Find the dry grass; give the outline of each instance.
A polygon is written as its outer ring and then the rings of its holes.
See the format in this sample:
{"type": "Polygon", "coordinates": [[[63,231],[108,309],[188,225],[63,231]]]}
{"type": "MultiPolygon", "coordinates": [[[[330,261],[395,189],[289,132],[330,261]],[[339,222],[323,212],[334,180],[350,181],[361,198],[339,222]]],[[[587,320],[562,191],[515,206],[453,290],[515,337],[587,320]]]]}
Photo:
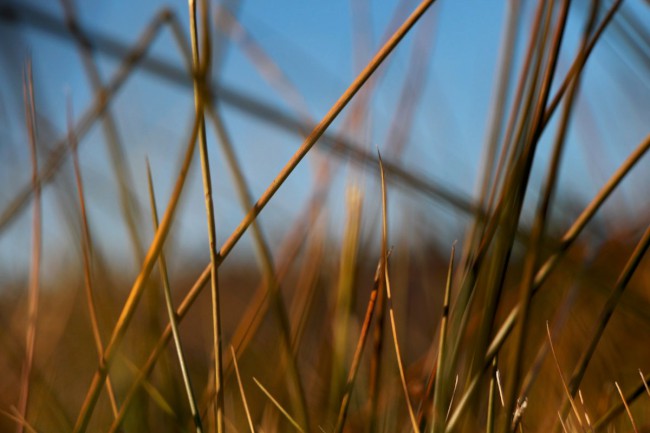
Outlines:
{"type": "MultiPolygon", "coordinates": [[[[648,134],[568,222],[554,212],[573,200],[560,181],[560,173],[586,81],[590,56],[613,24],[625,27],[615,43],[647,57],[650,35],[619,0],[605,6],[596,1],[580,9],[569,2],[539,2],[529,18],[518,1],[509,4],[477,191],[472,201],[455,192],[454,186],[409,168],[403,160],[425,79],[437,22],[431,19],[434,0],[424,0],[407,15],[400,5],[380,47],[319,121],[310,118],[305,98],[231,10],[214,15],[208,0],[189,1],[189,38],[174,12],[161,9],[132,47],[107,44],[122,55],[113,77],[103,83],[95,57],[106,41],[83,29],[71,2],[62,0],[66,26],[44,26],[47,20],[26,6],[6,6],[2,18],[31,13],[35,23],[66,35],[77,50],[96,98],[76,120],[69,105],[67,136],[47,148],[39,140],[38,100],[27,63],[24,101],[33,176],[27,185],[6,185],[10,197],[0,211],[0,237],[14,221],[25,219],[33,202],[33,248],[29,273],[7,276],[0,287],[0,403],[2,431],[94,431],[341,432],[562,431],[644,431],[650,427],[648,377],[650,318],[647,212],[624,230],[595,221],[623,182],[638,181],[638,166],[650,147],[648,134]],[[214,50],[221,37],[230,38],[293,110],[294,118],[249,100],[248,110],[300,134],[303,142],[256,198],[257,180],[247,180],[227,121],[218,104],[222,89],[213,82],[214,50]],[[175,174],[166,176],[172,185],[159,222],[154,186],[158,187],[148,161],[135,174],[113,110],[116,95],[139,67],[192,86],[194,98],[192,121],[175,174]],[[138,268],[134,279],[104,255],[95,241],[112,229],[91,225],[84,172],[77,153],[95,123],[102,123],[123,225],[138,268]],[[381,67],[415,30],[407,77],[382,147],[385,160],[367,143],[359,146],[329,132],[335,122],[352,132],[369,129],[370,97],[388,70],[381,67]],[[64,176],[74,176],[74,191],[57,182],[49,187],[72,197],[70,224],[78,227],[80,260],[69,259],[52,280],[41,281],[42,190],[64,176]],[[289,228],[278,234],[265,232],[259,217],[283,186],[297,176],[296,169],[319,142],[360,169],[347,169],[334,158],[312,157],[313,189],[289,228]],[[400,229],[390,229],[400,196],[429,198],[457,215],[466,234],[463,241],[439,248],[429,213],[419,225],[405,218],[400,229]],[[179,248],[180,226],[174,225],[199,169],[205,206],[205,263],[179,248]],[[220,239],[213,152],[219,149],[244,216],[228,237],[220,239]],[[182,69],[148,57],[151,44],[167,30],[178,46],[182,69]],[[343,230],[328,228],[329,202],[348,200],[343,230]],[[565,37],[572,12],[580,17],[583,34],[571,52],[565,37]],[[226,259],[249,233],[256,260],[226,259]],[[146,174],[149,205],[139,203],[134,195],[141,172],[146,174]],[[345,200],[333,184],[347,172],[345,200]],[[192,164],[198,143],[201,168],[192,164]],[[371,188],[362,181],[367,175],[378,180],[371,188]],[[149,208],[152,222],[139,215],[149,208]],[[567,67],[565,50],[573,53],[567,67]]],[[[648,58],[633,65],[636,73],[648,76],[648,58]]],[[[642,184],[633,200],[647,202],[642,184]]]]}

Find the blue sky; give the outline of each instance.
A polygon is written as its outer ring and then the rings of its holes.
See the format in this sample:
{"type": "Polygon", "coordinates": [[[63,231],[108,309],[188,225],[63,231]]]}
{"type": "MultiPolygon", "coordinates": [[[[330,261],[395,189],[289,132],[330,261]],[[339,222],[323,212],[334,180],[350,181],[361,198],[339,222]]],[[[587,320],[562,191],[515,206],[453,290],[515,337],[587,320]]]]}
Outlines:
{"type": "MultiPolygon", "coordinates": [[[[489,117],[507,2],[438,0],[421,25],[434,25],[432,54],[426,58],[427,72],[402,162],[406,168],[441,183],[467,197],[473,194],[489,117]]],[[[353,19],[351,1],[278,1],[244,0],[237,14],[239,21],[301,94],[312,118],[318,121],[356,76],[358,63],[365,63],[377,49],[398,6],[398,1],[368,2],[369,17],[353,19]],[[360,37],[358,24],[365,21],[371,30],[362,59],[354,59],[354,47],[360,37]]],[[[615,49],[617,41],[609,32],[589,61],[563,167],[560,191],[571,194],[572,203],[586,202],[646,134],[650,103],[649,73],[626,47],[615,49]]],[[[37,101],[43,146],[56,141],[66,130],[66,99],[70,97],[76,116],[88,107],[93,97],[75,46],[34,28],[0,25],[4,37],[1,73],[9,77],[0,84],[0,136],[3,142],[0,148],[0,205],[4,209],[19,187],[29,180],[30,170],[19,84],[23,58],[32,57],[37,101]]],[[[144,160],[151,159],[160,207],[166,202],[192,117],[192,95],[187,89],[140,72],[131,76],[112,105],[136,185],[134,193],[143,204],[145,226],[148,221],[144,160]]],[[[94,127],[82,142],[80,154],[91,221],[98,246],[120,259],[131,255],[117,204],[117,193],[100,127],[94,127]]],[[[223,105],[223,116],[256,199],[301,143],[301,138],[223,105]]],[[[387,60],[372,100],[366,130],[346,134],[354,141],[382,149],[405,81],[415,34],[411,33],[387,60]]],[[[162,5],[159,1],[89,1],[77,2],[77,11],[83,26],[131,45],[162,5]]],[[[446,227],[439,240],[442,245],[462,237],[464,219],[447,207],[398,187],[390,190],[394,230],[409,223],[414,215],[425,215],[432,227],[446,227]]],[[[236,43],[230,44],[220,73],[223,84],[293,115],[291,107],[260,73],[236,43]]],[[[262,222],[271,240],[278,240],[310,194],[313,177],[311,161],[304,161],[262,214],[262,222]]],[[[173,237],[181,247],[200,252],[206,238],[200,175],[196,164],[173,237]]],[[[214,137],[210,131],[219,238],[226,238],[243,215],[214,137]]],[[[60,198],[50,186],[45,194],[46,251],[76,249],[66,221],[75,209],[61,209],[60,198]]],[[[29,256],[30,209],[0,235],[1,270],[25,265],[29,256]]],[[[575,53],[588,2],[575,0],[558,68],[562,77],[575,53]]],[[[629,195],[643,185],[650,167],[647,161],[628,182],[628,195],[619,194],[607,212],[614,216],[623,208],[632,214],[648,209],[648,200],[629,200],[629,195]]],[[[332,236],[340,235],[345,205],[344,192],[351,170],[339,171],[328,207],[332,236]]],[[[151,53],[179,66],[182,60],[168,30],[158,36],[151,53]]],[[[375,175],[354,175],[366,188],[367,216],[376,212],[378,197],[375,175]]],[[[531,188],[538,188],[552,134],[544,134],[531,188]]],[[[628,1],[626,7],[643,23],[650,24],[650,9],[640,1],[628,1]]],[[[28,0],[27,4],[61,18],[63,13],[58,2],[28,0]]],[[[101,54],[96,57],[105,81],[115,72],[117,61],[101,54]]],[[[168,3],[187,32],[188,11],[186,2],[168,3]]],[[[58,188],[75,187],[70,181],[71,165],[66,163],[58,188]]],[[[524,1],[522,33],[527,34],[532,8],[524,1]]],[[[520,54],[528,40],[523,36],[516,47],[520,54]]],[[[54,257],[51,268],[61,267],[62,257],[54,257]]],[[[405,10],[412,10],[416,2],[407,0],[405,10]]]]}

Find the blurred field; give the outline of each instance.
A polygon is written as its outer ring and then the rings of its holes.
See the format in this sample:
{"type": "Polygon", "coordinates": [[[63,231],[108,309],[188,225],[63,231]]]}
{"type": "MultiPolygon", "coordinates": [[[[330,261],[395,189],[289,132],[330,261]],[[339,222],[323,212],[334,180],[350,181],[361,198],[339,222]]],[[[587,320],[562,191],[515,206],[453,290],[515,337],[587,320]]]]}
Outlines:
{"type": "Polygon", "coordinates": [[[0,4],[2,55],[0,182],[0,431],[75,432],[89,431],[424,432],[468,431],[569,432],[650,431],[650,332],[649,199],[650,10],[644,2],[602,1],[510,2],[484,14],[442,0],[378,5],[362,1],[314,7],[313,16],[296,4],[265,15],[267,5],[237,1],[189,3],[165,9],[153,3],[131,9],[63,0],[55,6],[38,2],[0,4]],[[312,33],[281,36],[287,16],[311,29],[312,33]],[[64,103],[53,106],[57,75],[67,76],[64,103]],[[128,36],[105,29],[121,13],[128,36]],[[332,53],[299,47],[303,43],[331,47],[332,53]],[[343,10],[350,29],[334,31],[343,10]],[[490,50],[481,49],[480,35],[495,42],[490,50]],[[330,72],[333,64],[354,73],[330,72]],[[329,19],[330,31],[317,27],[329,19]]]}

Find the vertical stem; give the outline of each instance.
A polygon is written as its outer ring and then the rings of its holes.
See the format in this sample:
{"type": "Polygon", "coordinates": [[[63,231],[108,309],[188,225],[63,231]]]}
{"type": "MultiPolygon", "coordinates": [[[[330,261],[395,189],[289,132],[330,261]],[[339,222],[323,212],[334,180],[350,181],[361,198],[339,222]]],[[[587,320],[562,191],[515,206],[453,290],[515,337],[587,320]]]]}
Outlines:
{"type": "MultiPolygon", "coordinates": [[[[159,268],[170,326],[179,362],[192,417],[196,428],[197,433],[203,433],[202,422],[198,411],[193,388],[188,371],[178,329],[178,319],[173,307],[171,292],[165,256],[161,250],[158,261],[159,268]]],[[[147,159],[146,169],[150,199],[152,219],[154,230],[158,230],[159,224],[159,220],[150,165],[147,159]]]]}
{"type": "MultiPolygon", "coordinates": [[[[41,187],[38,177],[38,166],[36,140],[36,117],[35,113],[31,62],[27,62],[24,85],[25,118],[27,126],[32,166],[32,179],[34,190],[32,257],[31,271],[29,280],[28,305],[28,315],[26,337],[26,347],[25,358],[22,369],[20,383],[21,388],[18,406],[19,415],[25,420],[29,396],[30,379],[34,356],[36,339],[36,329],[38,313],[39,291],[40,283],[39,279],[41,256],[41,235],[42,231],[41,214],[41,187]]],[[[17,433],[22,433],[26,423],[19,423],[17,433]]]]}
{"type": "Polygon", "coordinates": [[[444,424],[442,414],[447,412],[442,405],[444,401],[441,397],[442,395],[442,389],[444,382],[440,374],[444,358],[445,360],[447,341],[447,331],[452,280],[454,264],[455,250],[455,243],[452,248],[443,302],[443,309],[440,330],[438,353],[436,364],[436,376],[434,380],[433,408],[430,431],[445,431],[442,427],[444,424]]]}
{"type": "MultiPolygon", "coordinates": [[[[196,0],[189,0],[190,26],[194,75],[195,108],[199,126],[199,132],[198,136],[200,153],[208,230],[211,270],[212,317],[213,333],[213,342],[215,377],[215,389],[216,393],[215,406],[215,417],[216,431],[221,433],[225,430],[224,419],[224,407],[223,384],[221,326],[220,305],[218,285],[218,272],[215,221],[210,170],[204,118],[204,97],[206,69],[201,66],[199,56],[198,35],[196,17],[196,0]]],[[[208,44],[207,29],[204,30],[203,44],[208,44]]],[[[208,14],[206,6],[202,6],[203,15],[208,14]]],[[[208,48],[204,46],[204,50],[208,48]]]]}

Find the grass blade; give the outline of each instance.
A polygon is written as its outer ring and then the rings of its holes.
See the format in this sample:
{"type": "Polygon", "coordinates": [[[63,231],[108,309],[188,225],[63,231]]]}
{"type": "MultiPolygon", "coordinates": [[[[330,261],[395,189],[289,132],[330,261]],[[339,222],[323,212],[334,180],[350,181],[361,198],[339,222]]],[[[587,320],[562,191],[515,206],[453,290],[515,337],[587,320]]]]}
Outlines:
{"type": "Polygon", "coordinates": [[[569,390],[557,358],[555,350],[553,345],[550,328],[547,321],[546,325],[548,340],[551,351],[556,368],[557,368],[559,377],[560,377],[564,392],[570,403],[573,413],[581,428],[584,426],[582,418],[578,410],[572,395],[569,390]]]}
{"type": "MultiPolygon", "coordinates": [[[[32,168],[32,182],[34,190],[34,201],[32,227],[32,249],[31,268],[29,278],[27,321],[25,355],[20,378],[20,392],[17,410],[19,417],[26,420],[28,406],[31,377],[35,353],[40,287],[40,281],[42,246],[42,229],[41,186],[38,175],[37,138],[35,103],[31,62],[28,62],[24,74],[23,90],[25,109],[25,114],[32,168]]],[[[18,433],[22,433],[23,429],[26,424],[21,422],[18,426],[18,433]]]]}
{"type": "MultiPolygon", "coordinates": [[[[192,384],[190,379],[178,328],[177,320],[173,305],[165,256],[162,251],[159,256],[158,263],[164,295],[165,304],[173,337],[179,363],[192,417],[196,428],[197,433],[201,433],[203,430],[201,419],[198,410],[192,384]]],[[[147,177],[154,231],[158,229],[159,224],[157,208],[153,183],[149,161],[147,160],[146,167],[147,177]]]]}
{"type": "Polygon", "coordinates": [[[209,33],[206,1],[202,1],[202,39],[203,59],[199,60],[199,51],[198,32],[196,18],[196,0],[189,0],[190,31],[191,37],[194,80],[195,110],[199,125],[199,131],[198,135],[206,212],[211,270],[212,323],[213,327],[213,344],[215,379],[214,385],[216,394],[215,411],[216,432],[221,433],[225,432],[224,419],[223,361],[222,346],[221,307],[218,283],[217,246],[214,209],[212,194],[212,185],[205,127],[204,108],[205,103],[203,97],[206,86],[206,78],[209,72],[209,33]]]}
{"type": "MultiPolygon", "coordinates": [[[[99,328],[93,283],[91,274],[92,252],[92,244],[86,210],[86,205],[82,177],[78,157],[76,141],[71,123],[73,118],[71,105],[69,105],[68,118],[68,131],[78,195],[82,225],[82,252],[84,264],[84,283],[89,313],[93,335],[97,352],[100,360],[104,355],[104,347],[99,328]]],[[[106,387],[111,407],[114,417],[117,417],[118,411],[118,407],[112,383],[109,376],[107,374],[106,387]]]]}
{"type": "Polygon", "coordinates": [[[386,294],[390,322],[396,358],[403,390],[410,420],[413,431],[419,433],[419,429],[413,408],[410,399],[404,371],[401,353],[398,341],[392,299],[389,274],[388,270],[387,225],[387,197],[384,173],[382,162],[380,153],[378,156],[379,164],[381,175],[382,197],[382,214],[383,218],[382,229],[382,253],[383,269],[385,282],[386,294]]]}
{"type": "Polygon", "coordinates": [[[251,433],[255,433],[254,425],[252,420],[247,401],[241,378],[234,348],[230,346],[231,350],[232,358],[241,395],[247,419],[251,433]]]}
{"type": "MultiPolygon", "coordinates": [[[[431,431],[444,431],[443,427],[444,425],[442,414],[449,412],[442,406],[444,401],[440,398],[442,394],[442,387],[444,383],[439,373],[441,373],[443,360],[445,359],[447,347],[447,330],[450,305],[453,272],[454,270],[455,244],[452,247],[443,301],[443,306],[439,340],[438,353],[436,363],[436,370],[437,374],[433,380],[435,381],[432,406],[433,407],[431,423],[431,431]]],[[[424,428],[421,422],[419,425],[424,428]]]]}
{"type": "Polygon", "coordinates": [[[305,431],[296,421],[282,406],[263,385],[253,376],[253,379],[257,385],[282,414],[300,433],[305,433],[305,431]]]}
{"type": "Polygon", "coordinates": [[[337,422],[334,433],[342,433],[346,418],[350,400],[354,385],[360,362],[370,329],[370,326],[374,312],[377,299],[377,295],[383,273],[382,265],[383,258],[378,265],[373,286],[368,303],[360,334],[350,368],[345,388],[345,392],[341,401],[337,422]]]}
{"type": "Polygon", "coordinates": [[[617,382],[615,382],[615,385],[618,392],[621,398],[622,402],[624,406],[629,419],[632,425],[633,429],[635,433],[638,433],[638,430],[632,414],[621,389],[617,382]]]}

